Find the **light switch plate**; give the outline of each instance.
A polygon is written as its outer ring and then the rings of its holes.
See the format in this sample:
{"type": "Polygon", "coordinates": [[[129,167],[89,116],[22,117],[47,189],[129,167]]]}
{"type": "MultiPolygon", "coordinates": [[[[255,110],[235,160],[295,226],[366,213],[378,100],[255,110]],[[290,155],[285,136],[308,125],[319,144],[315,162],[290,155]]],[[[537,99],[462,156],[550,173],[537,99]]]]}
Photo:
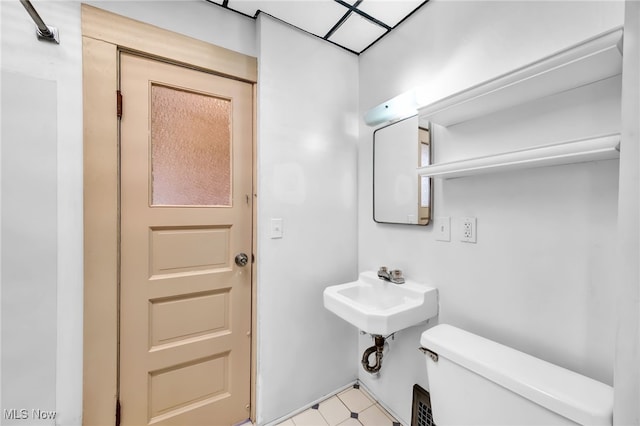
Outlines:
{"type": "Polygon", "coordinates": [[[271,219],[270,230],[270,238],[273,239],[283,238],[283,219],[279,218],[273,218],[271,219]]]}
{"type": "Polygon", "coordinates": [[[450,223],[450,217],[436,217],[434,223],[434,228],[436,236],[436,241],[451,242],[450,223]]]}

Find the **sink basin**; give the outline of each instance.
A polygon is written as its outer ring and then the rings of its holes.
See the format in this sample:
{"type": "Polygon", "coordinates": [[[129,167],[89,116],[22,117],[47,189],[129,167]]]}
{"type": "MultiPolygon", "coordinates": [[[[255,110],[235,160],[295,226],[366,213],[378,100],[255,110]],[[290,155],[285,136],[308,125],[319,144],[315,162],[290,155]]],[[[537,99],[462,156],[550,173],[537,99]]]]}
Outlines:
{"type": "Polygon", "coordinates": [[[324,307],[358,328],[368,333],[386,336],[400,330],[420,323],[436,316],[438,312],[437,289],[408,280],[403,284],[398,285],[378,278],[377,273],[367,271],[360,274],[357,281],[327,287],[324,291],[324,307]]]}

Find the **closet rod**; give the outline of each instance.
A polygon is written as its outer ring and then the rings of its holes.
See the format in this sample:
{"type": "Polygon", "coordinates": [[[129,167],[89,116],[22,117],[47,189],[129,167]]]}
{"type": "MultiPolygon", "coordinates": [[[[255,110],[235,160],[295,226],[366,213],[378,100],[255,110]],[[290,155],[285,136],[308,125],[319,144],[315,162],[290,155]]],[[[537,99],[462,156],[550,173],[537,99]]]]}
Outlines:
{"type": "Polygon", "coordinates": [[[45,40],[54,42],[60,44],[58,31],[56,27],[47,26],[34,7],[29,0],[19,0],[24,7],[36,25],[36,34],[39,40],[45,40]]]}

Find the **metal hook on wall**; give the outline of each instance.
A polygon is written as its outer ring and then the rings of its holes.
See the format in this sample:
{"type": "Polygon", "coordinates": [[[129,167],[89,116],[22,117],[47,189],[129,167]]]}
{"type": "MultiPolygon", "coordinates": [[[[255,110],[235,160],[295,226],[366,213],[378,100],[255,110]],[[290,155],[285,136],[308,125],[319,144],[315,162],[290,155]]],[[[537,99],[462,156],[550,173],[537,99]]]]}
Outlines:
{"type": "Polygon", "coordinates": [[[58,29],[54,27],[48,26],[46,25],[34,7],[29,0],[19,0],[34,21],[36,25],[36,34],[39,40],[44,40],[54,42],[58,44],[60,43],[58,29]]]}

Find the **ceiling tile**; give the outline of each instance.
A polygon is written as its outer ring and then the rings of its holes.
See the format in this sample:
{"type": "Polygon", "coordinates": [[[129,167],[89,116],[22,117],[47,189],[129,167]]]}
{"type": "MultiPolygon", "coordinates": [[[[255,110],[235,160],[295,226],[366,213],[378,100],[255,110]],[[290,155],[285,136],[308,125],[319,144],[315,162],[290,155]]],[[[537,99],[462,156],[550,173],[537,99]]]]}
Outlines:
{"type": "Polygon", "coordinates": [[[242,13],[249,16],[254,18],[262,3],[263,5],[264,1],[254,0],[229,0],[228,4],[227,6],[232,9],[242,13]]]}
{"type": "Polygon", "coordinates": [[[358,53],[366,48],[386,32],[386,30],[353,12],[349,17],[336,31],[329,39],[331,41],[358,53]]]}
{"type": "Polygon", "coordinates": [[[260,1],[254,0],[230,0],[227,6],[231,8],[251,16],[255,14],[256,8],[266,13],[291,24],[306,31],[321,37],[324,37],[329,31],[344,15],[349,10],[333,0],[264,0],[260,1]]]}
{"type": "Polygon", "coordinates": [[[363,0],[357,8],[374,18],[386,24],[391,27],[393,27],[422,4],[425,0],[396,0],[392,1],[388,0],[363,0]]]}

